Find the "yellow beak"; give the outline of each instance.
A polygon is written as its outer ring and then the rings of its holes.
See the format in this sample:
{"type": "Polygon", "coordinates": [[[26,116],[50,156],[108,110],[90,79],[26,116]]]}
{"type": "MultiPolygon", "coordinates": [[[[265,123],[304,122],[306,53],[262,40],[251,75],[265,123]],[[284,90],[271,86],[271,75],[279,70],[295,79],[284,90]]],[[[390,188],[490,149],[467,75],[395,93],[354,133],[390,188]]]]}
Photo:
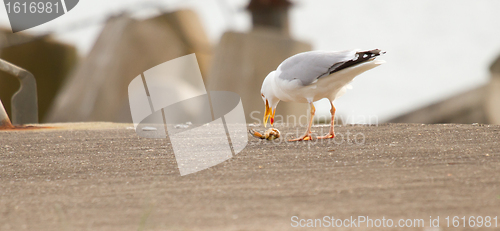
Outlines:
{"type": "Polygon", "coordinates": [[[265,111],[263,120],[264,122],[264,126],[267,127],[267,123],[270,117],[270,123],[272,127],[274,123],[274,122],[275,110],[274,110],[268,106],[270,105],[266,99],[265,111]]]}

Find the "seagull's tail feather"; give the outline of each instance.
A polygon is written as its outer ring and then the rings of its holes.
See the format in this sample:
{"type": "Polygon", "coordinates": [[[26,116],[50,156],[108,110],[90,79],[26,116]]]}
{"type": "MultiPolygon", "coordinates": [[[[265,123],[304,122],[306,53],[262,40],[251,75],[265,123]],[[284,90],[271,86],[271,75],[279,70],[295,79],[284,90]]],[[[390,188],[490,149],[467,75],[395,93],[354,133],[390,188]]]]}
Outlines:
{"type": "Polygon", "coordinates": [[[376,54],[377,56],[380,55],[387,53],[386,52],[379,49],[372,49],[374,50],[362,51],[357,52],[359,55],[360,53],[365,54],[365,53],[368,54],[376,54]]]}
{"type": "MultiPolygon", "coordinates": [[[[332,74],[341,70],[358,65],[365,62],[375,59],[376,57],[386,53],[386,52],[379,49],[372,49],[374,50],[362,51],[357,51],[355,56],[352,59],[345,62],[332,69],[329,74],[332,74]]],[[[380,62],[378,63],[374,63],[380,65],[384,62],[380,62]]]]}

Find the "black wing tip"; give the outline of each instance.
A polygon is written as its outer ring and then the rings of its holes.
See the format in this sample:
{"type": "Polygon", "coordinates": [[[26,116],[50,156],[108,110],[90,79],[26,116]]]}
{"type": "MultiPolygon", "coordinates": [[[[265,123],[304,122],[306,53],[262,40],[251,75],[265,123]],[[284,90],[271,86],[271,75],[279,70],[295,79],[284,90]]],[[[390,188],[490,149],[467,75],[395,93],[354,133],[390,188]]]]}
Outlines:
{"type": "Polygon", "coordinates": [[[382,55],[382,54],[386,54],[386,51],[384,51],[380,49],[372,49],[374,50],[362,51],[356,52],[356,54],[375,54],[375,56],[382,55]]]}
{"type": "Polygon", "coordinates": [[[379,49],[372,49],[374,50],[362,51],[356,52],[356,56],[351,60],[344,62],[339,65],[338,64],[334,64],[330,69],[329,74],[332,74],[341,70],[358,65],[367,61],[373,60],[374,58],[378,56],[386,53],[386,52],[379,49]]]}

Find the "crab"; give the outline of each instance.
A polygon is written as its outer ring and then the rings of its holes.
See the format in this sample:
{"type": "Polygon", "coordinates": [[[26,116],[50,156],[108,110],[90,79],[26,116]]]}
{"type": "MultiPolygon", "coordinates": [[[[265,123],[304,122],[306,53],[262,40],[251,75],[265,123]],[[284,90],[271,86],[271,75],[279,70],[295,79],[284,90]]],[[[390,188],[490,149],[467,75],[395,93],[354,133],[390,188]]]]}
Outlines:
{"type": "Polygon", "coordinates": [[[258,132],[253,129],[249,130],[249,133],[255,137],[258,138],[263,139],[272,140],[276,139],[280,137],[280,132],[278,129],[274,128],[270,128],[263,134],[262,134],[258,132]]]}

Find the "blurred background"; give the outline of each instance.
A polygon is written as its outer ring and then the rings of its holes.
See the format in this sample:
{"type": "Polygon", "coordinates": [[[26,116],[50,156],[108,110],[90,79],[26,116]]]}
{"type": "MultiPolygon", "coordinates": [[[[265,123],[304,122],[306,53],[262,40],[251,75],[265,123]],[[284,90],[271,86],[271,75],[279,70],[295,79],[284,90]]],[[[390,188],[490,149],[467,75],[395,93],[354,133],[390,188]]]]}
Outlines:
{"type": "MultiPolygon", "coordinates": [[[[33,72],[38,84],[39,117],[41,122],[106,121],[119,122],[131,122],[127,91],[130,81],[144,71],[164,62],[191,53],[196,53],[207,90],[227,90],[237,92],[242,98],[248,123],[260,122],[264,107],[260,94],[261,81],[286,58],[296,53],[312,50],[382,49],[388,52],[383,58],[387,63],[361,75],[352,82],[353,89],[335,101],[338,119],[345,123],[413,122],[418,123],[485,123],[500,124],[500,36],[499,1],[432,0],[382,1],[360,0],[353,1],[325,0],[163,0],[154,1],[133,0],[82,0],[73,9],[57,19],[25,31],[12,34],[5,8],[0,6],[0,58],[33,72]]],[[[17,80],[5,73],[0,73],[0,98],[10,114],[10,97],[19,87],[17,80]]],[[[306,115],[307,105],[281,102],[276,113],[286,119],[287,115],[306,115]]],[[[327,100],[316,103],[318,121],[328,121],[330,108],[327,100]]],[[[175,91],[189,90],[189,86],[179,86],[175,91]]]]}

